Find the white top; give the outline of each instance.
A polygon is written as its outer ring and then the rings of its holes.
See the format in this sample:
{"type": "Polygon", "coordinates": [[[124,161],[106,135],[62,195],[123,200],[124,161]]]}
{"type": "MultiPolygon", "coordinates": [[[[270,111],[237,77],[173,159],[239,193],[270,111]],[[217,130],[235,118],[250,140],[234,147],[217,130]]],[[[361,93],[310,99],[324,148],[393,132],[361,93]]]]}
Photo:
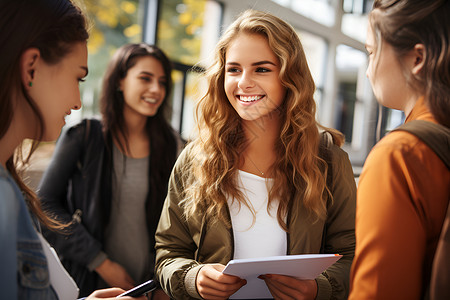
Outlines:
{"type": "Polygon", "coordinates": [[[59,299],[60,300],[75,300],[78,296],[79,290],[75,282],[63,266],[60,261],[55,250],[50,246],[43,236],[39,233],[37,233],[41,241],[42,246],[47,260],[49,270],[50,282],[51,285],[55,291],[59,299]]]}
{"type": "Polygon", "coordinates": [[[234,201],[230,196],[227,200],[230,212],[235,246],[234,259],[252,258],[273,256],[286,255],[287,243],[287,237],[286,233],[279,225],[277,219],[277,211],[279,202],[276,198],[272,202],[268,213],[268,193],[273,184],[273,179],[268,179],[249,173],[239,170],[238,173],[238,187],[242,192],[245,198],[252,208],[254,213],[244,204],[240,205],[238,201],[234,201]],[[256,212],[256,218],[253,217],[256,212]]]}

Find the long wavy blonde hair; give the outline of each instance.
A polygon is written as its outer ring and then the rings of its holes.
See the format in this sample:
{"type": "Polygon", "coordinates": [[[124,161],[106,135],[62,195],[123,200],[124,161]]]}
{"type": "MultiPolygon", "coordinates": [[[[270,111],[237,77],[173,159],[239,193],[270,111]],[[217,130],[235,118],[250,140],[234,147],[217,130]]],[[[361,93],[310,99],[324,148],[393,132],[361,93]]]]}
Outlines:
{"type": "MultiPolygon", "coordinates": [[[[225,31],[217,45],[213,64],[206,73],[209,86],[206,94],[198,103],[196,113],[199,135],[193,142],[192,149],[196,156],[192,163],[186,166],[188,172],[193,172],[195,179],[186,190],[184,202],[186,218],[203,211],[211,220],[221,220],[230,225],[227,217],[227,195],[236,199],[242,204],[249,206],[242,194],[236,186],[236,179],[240,161],[240,155],[246,146],[241,119],[227,99],[224,88],[225,64],[225,56],[230,43],[242,32],[261,35],[267,38],[269,45],[281,63],[280,79],[286,90],[286,96],[279,110],[281,125],[279,138],[275,146],[277,157],[271,170],[275,182],[269,192],[269,203],[275,198],[279,200],[277,218],[281,227],[287,231],[286,216],[294,193],[301,193],[303,204],[318,220],[326,217],[326,204],[325,199],[330,193],[326,186],[327,166],[325,161],[318,156],[319,138],[319,125],[315,119],[316,108],[314,99],[315,85],[308,66],[302,45],[295,31],[289,24],[270,14],[253,10],[247,10],[225,31]]],[[[334,141],[340,145],[343,139],[339,132],[329,129],[334,141]]]]}

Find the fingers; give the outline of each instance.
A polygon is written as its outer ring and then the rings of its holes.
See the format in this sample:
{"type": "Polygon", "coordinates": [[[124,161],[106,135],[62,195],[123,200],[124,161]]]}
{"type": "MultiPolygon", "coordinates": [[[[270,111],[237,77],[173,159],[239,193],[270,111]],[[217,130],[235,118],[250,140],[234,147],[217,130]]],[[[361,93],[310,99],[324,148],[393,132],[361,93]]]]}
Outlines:
{"type": "MultiPolygon", "coordinates": [[[[113,299],[117,296],[124,292],[124,290],[119,288],[106,288],[108,289],[103,289],[94,291],[90,296],[86,298],[86,300],[105,299],[109,299],[109,298],[113,299]]],[[[125,300],[126,298],[124,297],[123,299],[125,300]]]]}
{"type": "MultiPolygon", "coordinates": [[[[269,280],[265,280],[265,282],[270,292],[275,300],[285,300],[296,299],[295,297],[291,297],[290,295],[294,294],[293,291],[286,291],[286,289],[284,288],[280,288],[279,284],[276,283],[276,282],[269,280]]],[[[303,298],[298,297],[297,299],[301,299],[303,298]]]]}
{"type": "Polygon", "coordinates": [[[263,275],[257,278],[263,279],[268,287],[272,295],[276,299],[315,299],[317,292],[317,283],[313,280],[301,280],[293,277],[281,275],[270,274],[266,275],[263,275]]]}
{"type": "Polygon", "coordinates": [[[198,272],[196,283],[198,292],[203,298],[208,299],[226,299],[234,293],[243,286],[247,282],[238,277],[224,274],[221,271],[225,268],[221,265],[206,265],[198,272]]]}
{"type": "Polygon", "coordinates": [[[114,287],[119,287],[127,290],[132,288],[136,285],[131,277],[121,265],[113,261],[106,259],[96,270],[102,278],[109,286],[114,287]]]}

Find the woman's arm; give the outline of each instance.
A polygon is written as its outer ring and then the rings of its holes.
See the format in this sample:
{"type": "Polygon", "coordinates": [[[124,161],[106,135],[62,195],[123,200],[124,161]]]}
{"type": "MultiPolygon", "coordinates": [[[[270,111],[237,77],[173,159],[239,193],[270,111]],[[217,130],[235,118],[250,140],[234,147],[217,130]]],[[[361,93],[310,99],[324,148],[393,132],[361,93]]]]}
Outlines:
{"type": "MultiPolygon", "coordinates": [[[[1,266],[0,271],[0,290],[4,299],[17,299],[17,234],[18,230],[17,225],[17,220],[19,213],[19,200],[10,183],[2,177],[0,180],[0,234],[1,248],[0,262],[1,266]]],[[[5,172],[2,167],[0,167],[0,172],[5,172]]]]}
{"type": "MultiPolygon", "coordinates": [[[[50,164],[46,170],[41,180],[39,188],[38,194],[42,201],[43,209],[62,222],[67,223],[73,221],[73,212],[69,211],[67,200],[68,194],[76,192],[80,193],[85,190],[81,187],[72,185],[71,181],[75,173],[80,171],[80,159],[84,150],[85,130],[85,121],[63,132],[58,141],[50,164]]],[[[64,258],[86,266],[99,254],[101,247],[100,243],[89,233],[81,222],[74,222],[71,226],[64,231],[67,233],[59,233],[48,230],[43,230],[44,235],[49,242],[64,258]]]]}
{"type": "Polygon", "coordinates": [[[346,152],[333,144],[330,149],[332,160],[332,177],[331,192],[334,199],[327,204],[327,210],[326,231],[324,253],[339,254],[344,255],[341,259],[331,266],[316,279],[318,286],[318,290],[317,299],[347,299],[349,291],[349,284],[350,270],[354,255],[355,247],[355,221],[356,199],[356,186],[352,167],[346,152]]]}
{"type": "Polygon", "coordinates": [[[157,278],[165,292],[173,298],[180,299],[189,299],[188,289],[195,291],[195,286],[185,286],[186,274],[191,270],[190,274],[195,277],[201,266],[194,258],[197,247],[192,237],[185,219],[183,207],[179,204],[182,200],[184,188],[184,179],[181,170],[186,161],[187,157],[186,149],[180,155],[175,165],[169,180],[168,194],[164,204],[155,237],[156,241],[156,254],[155,271],[157,278]]]}

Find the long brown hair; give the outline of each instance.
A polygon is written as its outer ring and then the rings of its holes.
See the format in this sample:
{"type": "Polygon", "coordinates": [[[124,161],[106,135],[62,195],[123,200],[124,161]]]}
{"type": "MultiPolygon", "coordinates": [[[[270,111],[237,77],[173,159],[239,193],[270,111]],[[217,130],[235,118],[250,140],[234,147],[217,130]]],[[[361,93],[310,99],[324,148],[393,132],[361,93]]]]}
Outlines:
{"type": "MultiPolygon", "coordinates": [[[[227,99],[224,89],[225,54],[230,44],[240,32],[259,34],[265,37],[281,64],[280,79],[287,92],[283,103],[279,110],[281,123],[280,137],[276,144],[277,158],[272,168],[274,184],[269,193],[269,202],[275,198],[279,199],[277,218],[281,227],[287,230],[285,218],[294,193],[301,193],[304,207],[319,219],[326,218],[325,198],[329,193],[326,186],[326,163],[318,156],[319,136],[318,124],[315,119],[316,107],[314,99],[315,85],[308,66],[302,45],[295,31],[289,24],[270,14],[253,10],[247,10],[228,28],[221,38],[217,46],[215,59],[207,74],[209,86],[207,93],[198,103],[196,117],[200,132],[198,137],[193,143],[193,151],[198,154],[191,167],[196,180],[187,190],[184,204],[187,217],[193,215],[197,209],[205,209],[208,216],[215,217],[226,222],[227,195],[248,206],[243,196],[236,187],[236,177],[239,166],[240,156],[246,144],[244,137],[241,120],[227,99]]],[[[342,143],[342,136],[336,131],[329,129],[336,143],[342,143]]]]}
{"type": "Polygon", "coordinates": [[[419,75],[405,74],[409,86],[420,93],[424,94],[427,105],[438,122],[450,128],[450,16],[450,0],[429,0],[425,1],[415,0],[374,0],[373,10],[369,16],[370,23],[377,43],[375,51],[377,57],[381,49],[383,41],[392,46],[400,62],[402,57],[418,44],[423,44],[425,48],[424,65],[419,75]]]}
{"type": "Polygon", "coordinates": [[[71,51],[71,47],[74,43],[87,40],[88,36],[86,19],[80,10],[69,0],[1,0],[0,5],[0,132],[0,138],[5,135],[12,121],[14,113],[14,102],[13,95],[22,95],[37,117],[39,121],[37,141],[32,142],[31,151],[26,157],[22,157],[20,150],[6,161],[6,167],[9,172],[25,195],[31,210],[43,224],[52,228],[58,227],[58,223],[46,216],[42,211],[36,195],[23,181],[19,175],[16,167],[19,162],[26,163],[29,159],[45,129],[41,113],[34,101],[28,94],[22,82],[20,72],[20,59],[23,52],[32,47],[39,49],[43,60],[49,64],[56,64],[71,51]]]}
{"type": "MultiPolygon", "coordinates": [[[[122,91],[119,90],[120,81],[126,77],[129,69],[133,67],[140,58],[147,57],[152,57],[156,59],[161,63],[164,73],[166,79],[165,84],[165,97],[160,107],[155,115],[147,118],[146,127],[146,133],[150,141],[150,165],[152,169],[149,175],[150,195],[151,208],[155,209],[163,203],[167,193],[167,184],[172,168],[177,156],[177,141],[173,130],[168,121],[169,106],[168,101],[172,88],[172,63],[161,49],[156,46],[143,43],[137,44],[127,44],[119,48],[115,53],[109,63],[103,79],[102,92],[100,98],[100,104],[104,134],[110,145],[114,137],[119,144],[119,148],[124,152],[128,149],[127,134],[124,116],[124,99],[122,91]],[[124,143],[122,143],[122,139],[116,138],[121,135],[124,139],[124,143]]],[[[108,149],[110,156],[112,150],[108,149]]]]}

